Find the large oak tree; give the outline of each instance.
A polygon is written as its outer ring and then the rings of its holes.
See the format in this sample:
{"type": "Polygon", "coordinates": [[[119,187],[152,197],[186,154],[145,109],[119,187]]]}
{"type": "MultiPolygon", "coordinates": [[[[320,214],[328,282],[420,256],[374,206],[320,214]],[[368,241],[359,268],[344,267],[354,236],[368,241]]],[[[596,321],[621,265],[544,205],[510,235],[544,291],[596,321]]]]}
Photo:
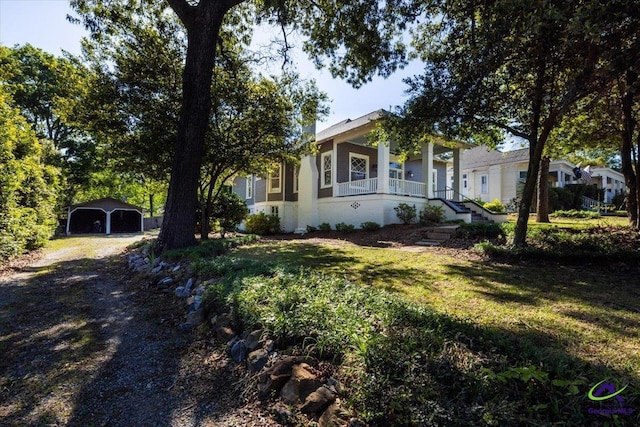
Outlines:
{"type": "MultiPolygon", "coordinates": [[[[240,29],[253,22],[269,23],[295,29],[309,38],[303,47],[320,66],[324,58],[330,58],[332,74],[345,78],[354,85],[360,84],[376,73],[387,75],[404,60],[404,51],[397,41],[405,27],[401,17],[411,2],[402,0],[365,0],[356,2],[337,0],[314,2],[296,2],[285,0],[250,1],[246,0],[166,0],[183,24],[187,35],[187,50],[182,82],[182,103],[175,142],[172,170],[164,221],[157,245],[160,250],[189,246],[196,243],[194,233],[198,182],[212,102],[210,89],[218,44],[222,42],[220,35],[226,18],[227,24],[240,29]]],[[[154,7],[154,2],[148,1],[132,2],[128,1],[74,0],[70,3],[81,15],[85,25],[97,38],[101,32],[109,33],[109,23],[120,20],[122,16],[136,14],[141,8],[154,7]]]]}

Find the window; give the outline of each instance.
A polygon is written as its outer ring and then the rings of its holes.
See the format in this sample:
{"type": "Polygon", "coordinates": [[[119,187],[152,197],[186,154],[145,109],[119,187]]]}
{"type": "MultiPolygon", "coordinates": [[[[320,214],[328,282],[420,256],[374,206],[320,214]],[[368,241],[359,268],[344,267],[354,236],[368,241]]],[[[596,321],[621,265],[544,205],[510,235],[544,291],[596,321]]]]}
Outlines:
{"type": "Polygon", "coordinates": [[[253,198],[253,177],[254,176],[250,175],[246,177],[246,199],[250,199],[253,198]]]}
{"type": "Polygon", "coordinates": [[[354,181],[363,180],[368,178],[368,172],[369,168],[368,165],[369,161],[369,157],[367,156],[351,153],[350,154],[350,181],[354,181]]]}
{"type": "Polygon", "coordinates": [[[519,171],[519,180],[523,182],[526,181],[527,175],[527,171],[519,171]]]}
{"type": "Polygon", "coordinates": [[[298,193],[299,189],[299,180],[298,176],[299,172],[299,168],[298,166],[294,166],[293,171],[293,193],[298,193]]]}
{"type": "Polygon", "coordinates": [[[481,175],[481,194],[488,194],[488,175],[481,175]]]}
{"type": "Polygon", "coordinates": [[[332,151],[329,151],[321,154],[321,188],[332,187],[332,151]]]}
{"type": "Polygon", "coordinates": [[[273,172],[269,174],[269,192],[272,193],[277,193],[281,192],[281,177],[282,167],[283,166],[279,165],[278,166],[273,172]]]}
{"type": "Polygon", "coordinates": [[[462,185],[463,183],[463,188],[466,189],[468,188],[468,179],[467,174],[463,174],[462,178],[463,180],[462,185]]]}
{"type": "Polygon", "coordinates": [[[271,215],[275,215],[278,216],[279,214],[279,207],[277,206],[271,206],[271,215]]]}

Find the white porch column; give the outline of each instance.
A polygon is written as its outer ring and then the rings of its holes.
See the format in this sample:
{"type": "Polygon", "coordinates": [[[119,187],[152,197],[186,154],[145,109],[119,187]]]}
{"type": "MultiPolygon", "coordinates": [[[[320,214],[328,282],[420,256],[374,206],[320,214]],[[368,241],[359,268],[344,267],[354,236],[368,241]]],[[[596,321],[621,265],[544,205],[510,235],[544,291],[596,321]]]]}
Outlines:
{"type": "Polygon", "coordinates": [[[389,186],[389,182],[390,160],[390,142],[384,143],[379,143],[377,149],[378,158],[377,173],[377,179],[378,183],[377,187],[377,193],[388,194],[390,190],[389,186]]]}
{"type": "Polygon", "coordinates": [[[316,163],[316,156],[307,155],[301,159],[298,181],[299,190],[298,193],[298,224],[295,231],[299,233],[305,233],[307,225],[314,226],[318,226],[318,191],[319,175],[316,163]]]}
{"type": "Polygon", "coordinates": [[[423,182],[426,187],[426,194],[427,198],[433,198],[434,194],[432,186],[433,184],[433,143],[423,143],[421,148],[422,158],[422,170],[423,182]]]}
{"type": "Polygon", "coordinates": [[[109,211],[110,212],[106,212],[106,221],[105,230],[107,235],[111,234],[111,212],[109,211]]]}
{"type": "Polygon", "coordinates": [[[143,234],[144,232],[144,212],[142,211],[140,212],[141,216],[141,228],[140,230],[143,234]]]}
{"type": "MultiPolygon", "coordinates": [[[[332,169],[331,177],[332,175],[332,194],[333,198],[338,197],[338,180],[337,182],[338,165],[337,143],[334,138],[333,144],[332,155],[331,165],[332,169]]],[[[351,166],[347,164],[347,168],[351,166]]]]}
{"type": "Polygon", "coordinates": [[[455,192],[453,196],[453,200],[460,200],[462,193],[462,165],[463,149],[459,148],[453,149],[453,188],[455,192]]]}

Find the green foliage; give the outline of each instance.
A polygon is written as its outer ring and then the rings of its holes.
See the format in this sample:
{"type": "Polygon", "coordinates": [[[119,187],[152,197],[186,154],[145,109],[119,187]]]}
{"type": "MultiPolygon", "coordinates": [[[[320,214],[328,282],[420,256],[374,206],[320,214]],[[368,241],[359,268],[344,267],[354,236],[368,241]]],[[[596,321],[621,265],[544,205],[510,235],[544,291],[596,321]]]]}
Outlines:
{"type": "Polygon", "coordinates": [[[560,210],[556,211],[550,215],[554,217],[575,218],[600,218],[600,213],[596,212],[581,210],[577,210],[573,209],[568,211],[560,210]]]}
{"type": "Polygon", "coordinates": [[[493,200],[493,201],[485,203],[483,207],[488,210],[495,213],[501,213],[506,211],[505,207],[500,200],[496,199],[493,200]]]}
{"type": "Polygon", "coordinates": [[[332,229],[330,224],[328,223],[321,223],[318,227],[319,230],[322,231],[331,231],[332,229]]]}
{"type": "Polygon", "coordinates": [[[495,224],[489,223],[477,222],[475,223],[463,223],[456,229],[455,236],[459,238],[468,239],[505,239],[506,233],[501,224],[495,224]]]}
{"type": "Polygon", "coordinates": [[[363,222],[361,225],[361,229],[367,231],[376,231],[380,229],[380,225],[378,223],[370,221],[366,221],[368,222],[363,222]]]}
{"type": "Polygon", "coordinates": [[[420,212],[418,221],[420,225],[424,226],[428,226],[440,223],[444,221],[445,217],[444,208],[441,206],[432,205],[428,205],[420,212]]]}
{"type": "Polygon", "coordinates": [[[249,244],[258,240],[260,236],[252,235],[247,235],[243,236],[237,236],[232,238],[212,239],[201,241],[199,245],[183,249],[171,250],[166,251],[162,254],[162,258],[171,261],[176,260],[187,259],[191,261],[196,261],[214,258],[226,254],[229,250],[238,246],[249,244]]]}
{"type": "Polygon", "coordinates": [[[516,248],[484,242],[476,245],[475,249],[488,255],[512,258],[539,259],[577,263],[635,260],[639,249],[636,233],[625,227],[595,227],[572,229],[553,227],[540,228],[536,227],[530,229],[527,236],[527,246],[523,248],[516,248]]]}
{"type": "Polygon", "coordinates": [[[59,188],[60,169],[45,163],[46,155],[51,148],[47,141],[38,141],[33,130],[26,121],[10,103],[11,99],[0,84],[0,262],[29,250],[41,247],[53,233],[57,224],[55,211],[59,188]]]}
{"type": "Polygon", "coordinates": [[[222,191],[216,199],[211,214],[212,219],[217,220],[223,237],[226,232],[232,232],[236,231],[241,222],[247,218],[248,212],[246,202],[240,198],[237,194],[229,191],[222,191]]]}
{"type": "Polygon", "coordinates": [[[268,215],[262,211],[248,216],[245,222],[245,229],[248,233],[260,235],[272,235],[281,233],[280,219],[278,215],[268,215]]]}
{"type": "Polygon", "coordinates": [[[336,231],[343,233],[350,233],[354,231],[355,227],[351,224],[341,223],[336,223],[335,226],[336,231]]]}
{"type": "Polygon", "coordinates": [[[318,228],[310,225],[307,225],[306,227],[306,231],[309,232],[314,232],[318,230],[318,228]]]}
{"type": "Polygon", "coordinates": [[[396,207],[394,207],[397,216],[403,224],[410,224],[414,223],[416,219],[417,211],[415,205],[412,206],[406,203],[401,203],[396,207]]]}

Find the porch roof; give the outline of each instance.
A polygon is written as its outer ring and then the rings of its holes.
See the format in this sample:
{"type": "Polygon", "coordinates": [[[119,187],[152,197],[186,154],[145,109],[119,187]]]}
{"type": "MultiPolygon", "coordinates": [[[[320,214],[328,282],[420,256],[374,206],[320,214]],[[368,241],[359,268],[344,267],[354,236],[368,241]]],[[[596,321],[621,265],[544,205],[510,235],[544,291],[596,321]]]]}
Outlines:
{"type": "MultiPolygon", "coordinates": [[[[371,124],[391,114],[382,108],[365,115],[352,120],[348,119],[344,120],[325,129],[317,133],[316,138],[316,142],[320,143],[332,139],[351,134],[351,138],[352,142],[361,143],[366,143],[366,136],[372,129],[371,124]],[[359,129],[363,132],[361,134],[357,133],[359,129]]],[[[453,148],[471,148],[475,146],[461,141],[446,140],[438,135],[433,137],[436,147],[433,154],[439,154],[449,151],[453,148]]]]}

